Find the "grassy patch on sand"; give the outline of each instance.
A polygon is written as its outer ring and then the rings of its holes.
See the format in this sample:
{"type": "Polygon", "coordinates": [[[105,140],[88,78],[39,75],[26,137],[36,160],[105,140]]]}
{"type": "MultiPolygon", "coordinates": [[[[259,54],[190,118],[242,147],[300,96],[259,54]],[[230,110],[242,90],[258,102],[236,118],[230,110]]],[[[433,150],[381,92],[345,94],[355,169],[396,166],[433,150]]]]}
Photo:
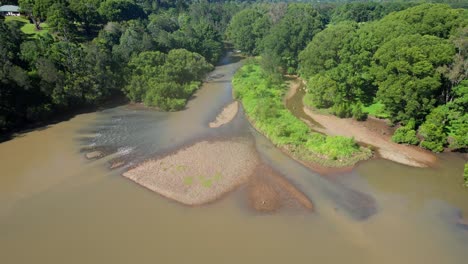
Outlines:
{"type": "Polygon", "coordinates": [[[26,34],[30,35],[34,38],[38,36],[39,35],[43,35],[49,32],[48,25],[45,23],[41,23],[41,28],[43,28],[39,31],[36,30],[34,24],[30,23],[28,19],[24,17],[20,16],[20,17],[11,16],[7,16],[5,19],[6,22],[9,22],[16,21],[21,23],[24,24],[21,28],[22,31],[26,34]]]}
{"type": "Polygon", "coordinates": [[[350,166],[361,160],[368,159],[371,155],[371,151],[358,145],[354,139],[338,136],[327,136],[311,131],[309,127],[303,122],[292,114],[283,104],[283,97],[289,87],[284,83],[279,84],[271,81],[258,64],[258,61],[253,60],[246,63],[236,74],[233,80],[234,92],[235,98],[242,101],[245,111],[254,124],[256,128],[271,140],[274,144],[287,150],[295,157],[301,160],[314,162],[329,167],[337,167],[350,166]]]}
{"type": "Polygon", "coordinates": [[[385,109],[385,105],[379,102],[367,106],[363,106],[362,109],[362,110],[370,115],[374,116],[378,118],[387,118],[390,116],[383,110],[385,109]]]}

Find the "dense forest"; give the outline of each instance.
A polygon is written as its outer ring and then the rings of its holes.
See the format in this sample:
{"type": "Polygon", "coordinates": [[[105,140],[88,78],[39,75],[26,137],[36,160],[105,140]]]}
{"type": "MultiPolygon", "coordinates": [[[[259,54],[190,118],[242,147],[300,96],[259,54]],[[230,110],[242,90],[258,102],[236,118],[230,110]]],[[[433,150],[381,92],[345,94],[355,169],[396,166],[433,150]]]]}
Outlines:
{"type": "Polygon", "coordinates": [[[21,0],[17,1],[2,1],[2,4],[19,4],[24,19],[0,18],[0,133],[7,133],[35,123],[46,122],[59,113],[70,112],[89,106],[99,105],[110,98],[123,95],[132,101],[170,111],[183,109],[187,101],[223,54],[227,43],[249,56],[259,56],[261,67],[270,85],[277,87],[283,80],[284,74],[297,74],[306,82],[309,89],[304,102],[313,108],[322,108],[340,117],[353,117],[362,121],[368,114],[386,118],[399,127],[393,138],[398,143],[417,144],[434,151],[442,151],[446,146],[455,149],[466,149],[468,144],[468,83],[467,79],[468,69],[468,20],[465,1],[293,1],[216,1],[200,0],[186,1],[154,0],[21,0]],[[421,2],[442,2],[448,4],[421,4],[421,2]],[[25,30],[25,24],[32,27],[31,31],[25,30]]]}

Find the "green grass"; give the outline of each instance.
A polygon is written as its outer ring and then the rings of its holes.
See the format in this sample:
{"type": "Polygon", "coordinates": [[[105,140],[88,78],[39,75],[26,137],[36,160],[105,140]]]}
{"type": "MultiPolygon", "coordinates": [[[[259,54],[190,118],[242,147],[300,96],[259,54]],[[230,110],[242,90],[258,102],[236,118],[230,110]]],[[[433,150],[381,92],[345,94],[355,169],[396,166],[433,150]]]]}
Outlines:
{"type": "MultiPolygon", "coordinates": [[[[184,184],[188,186],[195,184],[196,180],[202,186],[206,188],[211,188],[215,182],[219,181],[222,179],[222,175],[220,172],[216,172],[212,177],[206,177],[202,175],[196,176],[188,176],[184,177],[184,184]]],[[[184,165],[184,169],[185,171],[185,167],[184,165]]]]}
{"type": "Polygon", "coordinates": [[[184,184],[187,185],[192,185],[194,180],[194,178],[190,176],[186,177],[184,179],[184,184]]]}
{"type": "Polygon", "coordinates": [[[35,26],[35,25],[31,23],[30,24],[28,19],[24,17],[20,16],[20,17],[11,16],[7,16],[5,19],[6,22],[17,21],[24,24],[21,28],[21,29],[24,33],[29,35],[33,37],[34,38],[38,36],[39,35],[43,35],[47,33],[48,33],[49,29],[47,24],[45,23],[41,23],[41,28],[43,28],[39,31],[36,31],[35,26]]]}
{"type": "Polygon", "coordinates": [[[279,84],[272,83],[260,68],[257,61],[251,61],[241,68],[233,78],[234,96],[243,103],[245,111],[257,129],[272,141],[275,145],[286,149],[296,158],[302,160],[315,162],[330,167],[339,167],[352,165],[361,160],[368,159],[371,155],[371,150],[360,147],[353,139],[339,136],[327,136],[311,131],[309,127],[303,122],[292,114],[283,104],[283,97],[288,88],[285,83],[279,84]]]}
{"type": "Polygon", "coordinates": [[[374,116],[378,118],[387,118],[390,116],[383,110],[385,109],[385,105],[379,102],[366,106],[365,105],[362,109],[363,111],[368,113],[369,115],[374,116]]]}

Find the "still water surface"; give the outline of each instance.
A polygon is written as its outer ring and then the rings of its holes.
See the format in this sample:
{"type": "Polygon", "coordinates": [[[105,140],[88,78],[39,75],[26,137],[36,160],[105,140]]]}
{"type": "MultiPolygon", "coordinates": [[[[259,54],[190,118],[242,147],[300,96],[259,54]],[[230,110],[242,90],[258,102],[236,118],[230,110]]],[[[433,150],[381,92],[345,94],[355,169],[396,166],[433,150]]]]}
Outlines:
{"type": "Polygon", "coordinates": [[[322,176],[305,168],[279,151],[267,140],[252,129],[241,111],[232,123],[219,129],[208,129],[207,124],[232,100],[230,79],[240,64],[228,56],[184,111],[173,113],[163,113],[124,106],[99,112],[81,115],[69,120],[34,132],[26,133],[0,145],[0,263],[270,263],[465,263],[468,259],[468,231],[455,223],[460,214],[468,215],[468,191],[461,186],[463,159],[456,155],[439,155],[439,167],[428,169],[412,168],[385,160],[373,160],[362,163],[351,172],[322,176]],[[195,208],[179,205],[145,189],[120,176],[125,167],[113,171],[108,168],[114,159],[124,160],[128,166],[198,140],[231,137],[245,137],[255,142],[263,161],[282,174],[312,199],[316,206],[314,213],[284,209],[274,214],[262,214],[252,211],[248,206],[244,188],[240,188],[216,203],[195,208]],[[93,148],[106,150],[109,156],[95,161],[85,160],[82,149],[93,148]],[[362,207],[363,200],[372,202],[362,207]]]}

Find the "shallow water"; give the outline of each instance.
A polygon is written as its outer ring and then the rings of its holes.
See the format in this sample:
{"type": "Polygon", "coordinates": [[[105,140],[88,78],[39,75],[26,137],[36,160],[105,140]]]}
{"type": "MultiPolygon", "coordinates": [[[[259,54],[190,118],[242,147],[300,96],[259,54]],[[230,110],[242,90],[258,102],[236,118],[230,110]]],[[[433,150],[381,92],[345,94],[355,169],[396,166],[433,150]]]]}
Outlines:
{"type": "Polygon", "coordinates": [[[439,155],[440,167],[429,169],[412,168],[384,160],[373,160],[362,163],[352,172],[323,176],[310,171],[285,155],[251,127],[241,111],[232,123],[218,129],[208,129],[207,125],[231,99],[230,77],[240,63],[230,63],[227,57],[224,66],[218,67],[213,78],[198,92],[185,111],[174,113],[161,113],[148,110],[138,110],[124,106],[95,113],[80,115],[70,120],[36,131],[24,134],[0,145],[0,263],[266,263],[465,263],[468,258],[468,231],[455,223],[460,213],[468,214],[468,191],[461,186],[464,159],[456,155],[439,155]],[[125,160],[127,166],[202,139],[235,137],[246,137],[255,142],[263,161],[282,174],[313,200],[316,206],[315,213],[286,210],[273,214],[259,214],[248,207],[244,188],[240,188],[216,203],[194,208],[180,205],[149,191],[120,176],[125,167],[117,170],[108,169],[111,159],[125,160]],[[82,148],[100,148],[110,155],[99,160],[85,160],[82,148]]]}

